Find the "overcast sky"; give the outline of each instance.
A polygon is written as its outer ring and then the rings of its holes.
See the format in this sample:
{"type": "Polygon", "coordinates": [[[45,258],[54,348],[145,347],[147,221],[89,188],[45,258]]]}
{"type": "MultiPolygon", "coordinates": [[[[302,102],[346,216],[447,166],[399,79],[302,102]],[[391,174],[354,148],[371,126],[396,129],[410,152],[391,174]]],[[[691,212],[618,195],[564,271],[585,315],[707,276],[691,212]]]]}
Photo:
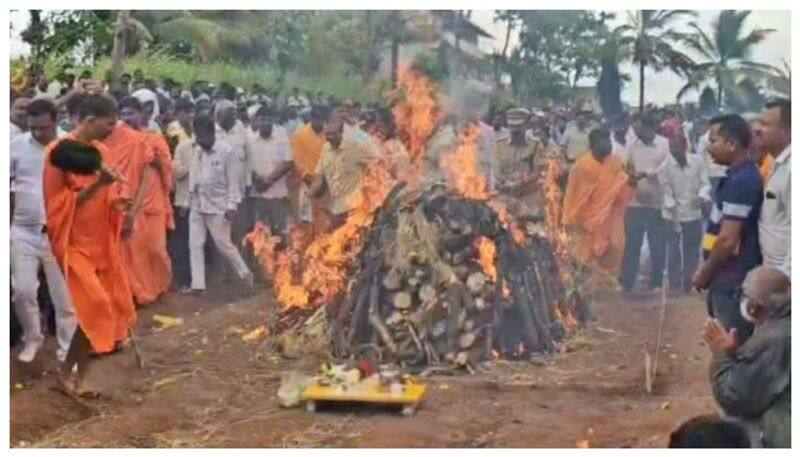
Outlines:
{"type": "MultiPolygon", "coordinates": [[[[749,32],[753,27],[776,29],[759,47],[751,59],[764,63],[780,65],[783,58],[789,61],[791,56],[790,43],[790,11],[758,10],[752,13],[745,25],[745,30],[749,32]]],[[[655,74],[648,70],[645,79],[645,91],[648,102],[663,103],[673,102],[676,94],[683,84],[682,79],[669,72],[664,72],[655,74]]],[[[490,44],[497,50],[502,49],[505,32],[505,24],[493,22],[494,10],[474,10],[472,19],[495,37],[490,44]]],[[[19,34],[27,25],[29,18],[28,11],[11,11],[11,32],[10,49],[12,57],[27,53],[27,46],[19,39],[19,34]]],[[[632,105],[638,104],[638,71],[633,71],[632,65],[622,65],[621,70],[631,76],[631,82],[623,89],[623,100],[632,105]]],[[[719,14],[719,10],[704,10],[699,12],[698,22],[701,27],[707,27],[710,35],[712,21],[719,14]]],[[[614,11],[618,15],[612,25],[618,25],[625,21],[625,11],[614,11]]],[[[516,45],[516,34],[512,34],[511,46],[516,45]]],[[[595,81],[587,80],[582,82],[588,85],[595,81]]],[[[696,95],[689,95],[687,99],[696,98],[696,95]]]]}

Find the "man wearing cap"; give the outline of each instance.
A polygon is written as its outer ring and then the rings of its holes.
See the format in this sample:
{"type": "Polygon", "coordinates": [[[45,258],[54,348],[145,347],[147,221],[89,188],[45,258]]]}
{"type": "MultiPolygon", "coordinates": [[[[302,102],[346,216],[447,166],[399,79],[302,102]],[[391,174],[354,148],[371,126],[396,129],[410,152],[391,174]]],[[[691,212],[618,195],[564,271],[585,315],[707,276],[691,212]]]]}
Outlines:
{"type": "Polygon", "coordinates": [[[500,192],[513,198],[521,204],[517,216],[529,216],[540,207],[539,194],[536,189],[536,178],[534,161],[541,151],[541,144],[537,139],[530,140],[526,137],[526,133],[530,112],[523,108],[513,108],[505,112],[510,135],[507,141],[497,141],[497,188],[500,192]]]}

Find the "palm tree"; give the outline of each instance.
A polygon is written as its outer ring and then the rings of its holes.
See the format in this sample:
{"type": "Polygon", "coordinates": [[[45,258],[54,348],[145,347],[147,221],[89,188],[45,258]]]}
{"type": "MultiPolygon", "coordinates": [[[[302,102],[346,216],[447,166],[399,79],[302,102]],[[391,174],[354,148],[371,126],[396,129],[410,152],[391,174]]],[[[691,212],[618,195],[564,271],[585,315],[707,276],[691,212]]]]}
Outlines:
{"type": "Polygon", "coordinates": [[[118,13],[114,36],[113,47],[111,55],[112,65],[112,71],[111,86],[116,89],[119,86],[120,78],[123,72],[123,61],[126,49],[125,37],[128,26],[128,21],[130,17],[130,10],[122,10],[118,13]]]}
{"type": "Polygon", "coordinates": [[[786,59],[782,59],[781,65],[773,67],[771,76],[770,74],[767,79],[770,89],[779,95],[787,98],[791,98],[791,65],[786,59]]]}
{"type": "Polygon", "coordinates": [[[644,108],[644,99],[645,69],[649,67],[657,72],[667,68],[680,75],[687,73],[693,65],[692,59],[682,52],[676,49],[676,44],[682,40],[682,34],[676,31],[672,26],[676,20],[687,17],[694,17],[697,13],[686,10],[638,10],[627,12],[627,23],[618,27],[616,31],[627,35],[633,39],[632,43],[632,61],[639,66],[640,95],[639,106],[641,112],[644,108]]]}
{"type": "Polygon", "coordinates": [[[774,30],[757,28],[745,35],[743,25],[751,11],[722,10],[712,24],[713,30],[711,37],[694,21],[688,25],[695,33],[684,36],[684,43],[692,50],[699,54],[704,60],[696,65],[688,82],[677,95],[679,99],[690,89],[696,89],[706,81],[713,80],[716,84],[717,106],[722,106],[723,96],[726,89],[737,84],[737,79],[742,76],[761,77],[769,75],[774,67],[749,60],[755,46],[763,41],[774,30]]]}
{"type": "Polygon", "coordinates": [[[201,61],[208,61],[216,58],[245,60],[262,59],[275,55],[292,54],[302,47],[305,37],[301,29],[307,19],[313,16],[313,12],[301,11],[263,11],[229,10],[222,11],[196,10],[191,11],[134,11],[135,18],[161,42],[169,44],[182,42],[193,45],[201,61]]]}
{"type": "MultiPolygon", "coordinates": [[[[619,62],[630,59],[630,53],[633,37],[623,35],[617,29],[600,33],[601,40],[596,51],[596,56],[600,61],[601,71],[596,85],[600,105],[605,117],[608,118],[622,111],[621,92],[623,83],[629,80],[628,75],[621,74],[619,68],[619,62]]],[[[606,19],[601,16],[601,20],[606,19]]]]}

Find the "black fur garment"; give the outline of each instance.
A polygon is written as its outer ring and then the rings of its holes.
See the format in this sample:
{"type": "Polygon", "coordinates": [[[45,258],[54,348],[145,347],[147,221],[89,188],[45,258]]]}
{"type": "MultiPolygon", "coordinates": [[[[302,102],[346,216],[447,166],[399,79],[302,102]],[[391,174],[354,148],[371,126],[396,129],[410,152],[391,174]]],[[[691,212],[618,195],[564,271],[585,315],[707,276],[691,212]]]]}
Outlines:
{"type": "Polygon", "coordinates": [[[59,142],[55,147],[50,157],[50,161],[52,165],[66,172],[71,172],[80,175],[90,175],[99,171],[102,164],[102,159],[98,150],[94,147],[85,143],[73,140],[66,139],[59,142]]]}

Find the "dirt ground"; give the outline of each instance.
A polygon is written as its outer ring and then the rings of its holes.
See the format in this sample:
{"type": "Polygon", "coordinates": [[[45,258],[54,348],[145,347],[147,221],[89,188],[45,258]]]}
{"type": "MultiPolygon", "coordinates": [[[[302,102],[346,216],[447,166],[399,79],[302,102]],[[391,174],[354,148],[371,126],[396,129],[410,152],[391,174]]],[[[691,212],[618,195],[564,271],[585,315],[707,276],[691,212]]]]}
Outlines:
{"type": "Polygon", "coordinates": [[[493,361],[488,373],[425,378],[430,391],[415,415],[405,418],[396,410],[383,408],[329,407],[314,413],[278,407],[276,395],[282,372],[293,369],[313,374],[321,359],[286,360],[278,356],[269,338],[258,342],[244,342],[240,332],[254,329],[268,320],[273,305],[269,289],[237,301],[232,285],[220,285],[205,299],[173,295],[140,312],[137,337],[146,361],[146,370],[138,370],[132,349],[98,360],[89,375],[93,384],[103,390],[105,397],[80,404],[53,390],[53,341],[49,342],[31,366],[22,366],[12,352],[10,412],[11,447],[665,447],[670,433],[685,419],[716,410],[707,379],[708,350],[701,341],[700,330],[705,310],[698,296],[670,299],[665,323],[659,373],[652,396],[644,392],[644,347],[654,348],[660,311],[660,297],[646,296],[624,299],[611,292],[597,297],[590,307],[598,322],[569,339],[566,350],[540,363],[493,361]],[[159,331],[152,317],[155,313],[184,318],[183,325],[159,331]]]}

